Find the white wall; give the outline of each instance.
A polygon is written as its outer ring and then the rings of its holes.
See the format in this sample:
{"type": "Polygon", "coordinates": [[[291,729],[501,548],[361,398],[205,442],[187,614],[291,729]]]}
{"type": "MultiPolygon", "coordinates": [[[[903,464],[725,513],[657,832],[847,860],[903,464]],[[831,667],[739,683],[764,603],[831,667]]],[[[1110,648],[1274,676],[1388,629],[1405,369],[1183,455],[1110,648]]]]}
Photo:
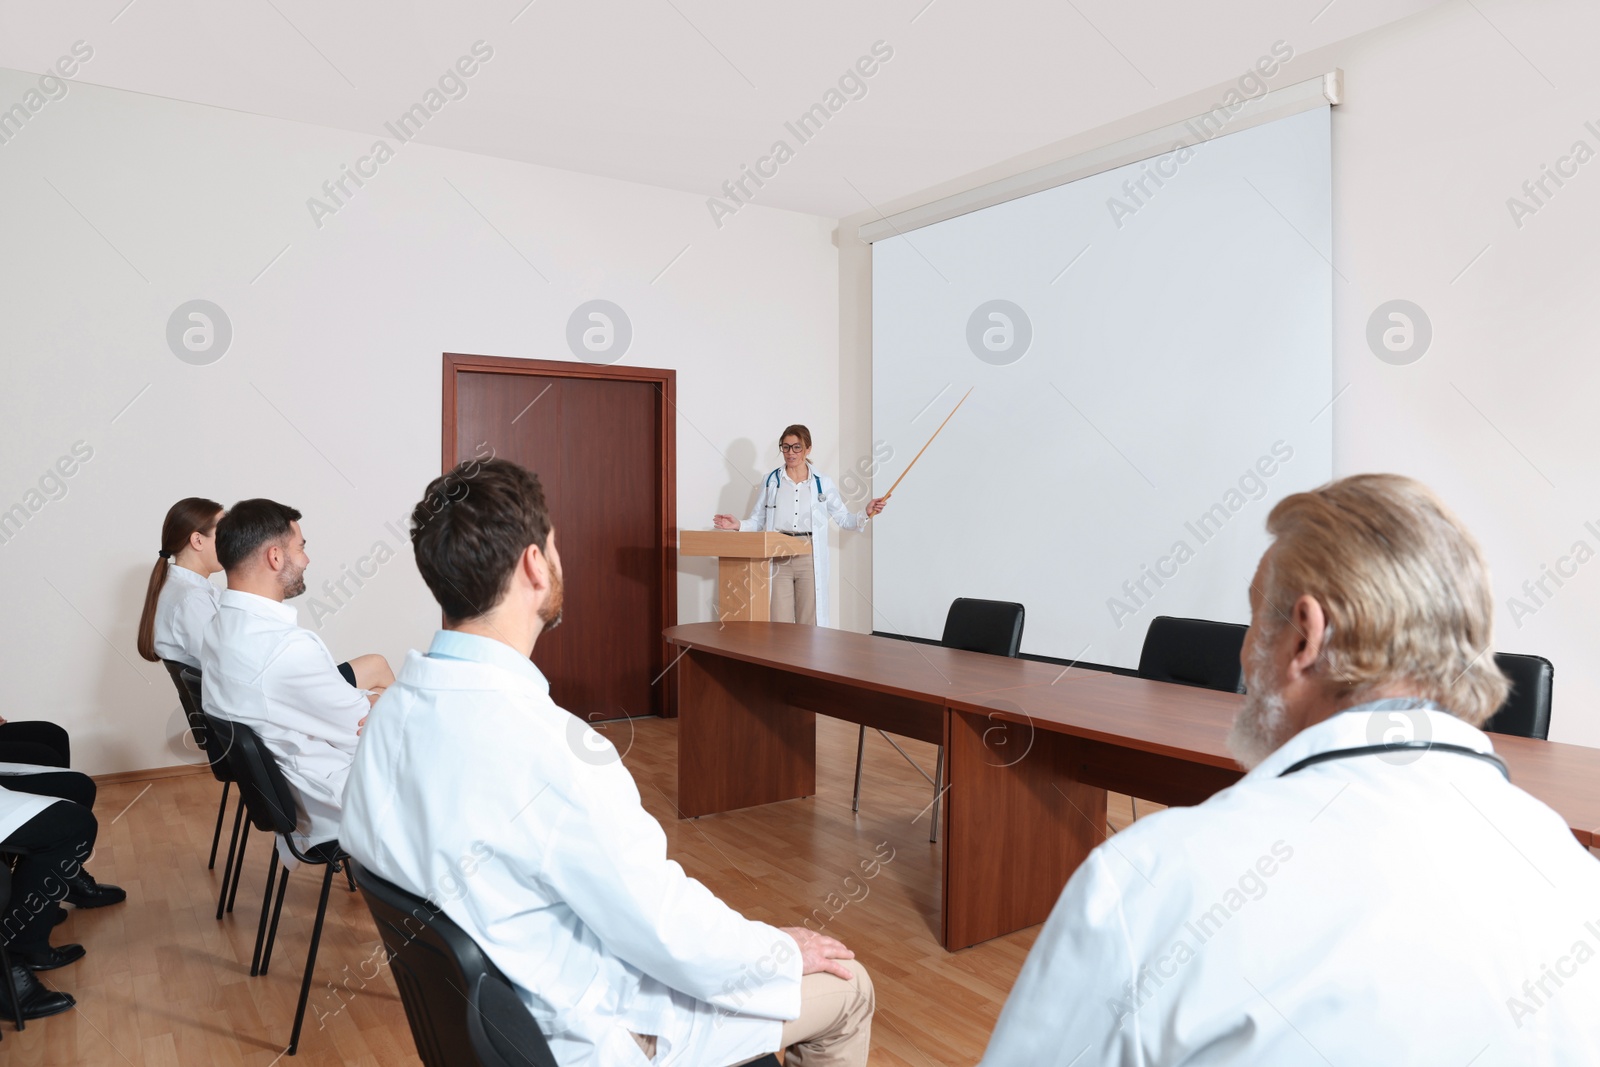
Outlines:
{"type": "MultiPolygon", "coordinates": [[[[1482,541],[1492,564],[1499,601],[1497,648],[1546,655],[1557,667],[1552,739],[1600,746],[1599,561],[1562,563],[1573,575],[1536,603],[1519,588],[1583,543],[1600,553],[1600,466],[1594,400],[1600,380],[1600,318],[1595,313],[1600,271],[1593,240],[1600,231],[1600,160],[1588,162],[1518,227],[1506,201],[1581,141],[1600,154],[1600,75],[1588,48],[1600,35],[1600,10],[1576,0],[1541,0],[1519,3],[1460,0],[1329,48],[1298,56],[1272,84],[1291,84],[1338,66],[1345,71],[1346,102],[1334,110],[1335,391],[1349,386],[1333,407],[1336,475],[1387,469],[1418,477],[1440,491],[1482,541]],[[1421,359],[1406,366],[1382,362],[1367,344],[1367,320],[1380,305],[1397,298],[1418,304],[1431,322],[1434,339],[1421,359]],[[1536,610],[1513,619],[1512,594],[1536,610]]],[[[843,221],[841,229],[842,400],[847,437],[863,439],[870,425],[870,376],[863,373],[869,337],[861,321],[871,296],[855,228],[877,212],[843,221]]],[[[1224,85],[879,207],[885,214],[1198,113],[1221,99],[1224,85]]],[[[848,581],[870,588],[870,559],[853,553],[840,566],[848,581]]],[[[865,630],[866,615],[848,619],[865,630]]]]}
{"type": "MultiPolygon", "coordinates": [[[[73,83],[0,146],[0,367],[0,510],[30,502],[27,491],[79,440],[94,452],[88,460],[0,546],[0,596],[12,614],[0,646],[1,716],[58,720],[74,734],[75,766],[94,774],[185,763],[176,697],[163,669],[136,657],[134,631],[165,508],[180,496],[274,496],[305,511],[312,593],[382,541],[399,552],[320,629],[336,657],[377,650],[394,659],[427,640],[438,615],[401,538],[403,519],[439,466],[441,352],[567,359],[565,320],[580,302],[602,296],[624,307],[635,335],[623,362],[678,370],[679,524],[706,528],[714,510],[746,510],[787,421],[809,421],[824,465],[837,450],[837,261],[828,221],[754,206],[715,230],[700,197],[409,143],[336,213],[315,227],[305,201],[372,147],[372,137],[73,83]],[[165,342],[168,315],[193,297],[220,304],[233,324],[232,347],[209,367],[181,363],[165,342]]],[[[712,618],[714,561],[685,561],[679,591],[683,621],[712,618]]],[[[0,70],[0,109],[22,100],[38,78],[0,70]]]]}
{"type": "Polygon", "coordinates": [[[1551,739],[1600,746],[1599,564],[1582,568],[1529,616],[1509,603],[1524,581],[1538,578],[1579,540],[1600,551],[1600,536],[1585,530],[1585,521],[1600,523],[1600,468],[1593,410],[1600,371],[1593,357],[1600,341],[1595,301],[1600,281],[1593,240],[1600,231],[1600,163],[1590,163],[1519,229],[1506,202],[1581,139],[1600,153],[1600,138],[1583,124],[1600,118],[1600,74],[1583,45],[1600,37],[1600,12],[1591,3],[1545,2],[1448,5],[1342,48],[1329,59],[1346,69],[1347,104],[1335,110],[1335,262],[1348,281],[1336,281],[1336,387],[1350,387],[1334,408],[1336,474],[1387,468],[1416,476],[1439,490],[1481,540],[1490,558],[1498,597],[1497,644],[1501,650],[1542,654],[1557,667],[1551,739]],[[1394,298],[1415,302],[1431,319],[1433,344],[1417,363],[1394,367],[1375,358],[1364,336],[1373,309],[1394,298]]]}

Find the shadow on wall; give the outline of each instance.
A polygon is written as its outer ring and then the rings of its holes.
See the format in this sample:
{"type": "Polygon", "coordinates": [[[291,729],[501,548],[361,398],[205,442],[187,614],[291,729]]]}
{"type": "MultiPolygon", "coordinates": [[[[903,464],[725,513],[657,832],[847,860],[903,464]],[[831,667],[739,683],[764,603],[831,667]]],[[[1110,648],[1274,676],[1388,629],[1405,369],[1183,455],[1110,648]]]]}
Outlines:
{"type": "MultiPolygon", "coordinates": [[[[727,480],[718,493],[714,507],[701,507],[698,501],[691,504],[679,526],[684,529],[703,530],[712,529],[712,515],[729,514],[742,521],[756,504],[764,472],[757,468],[757,446],[749,438],[738,438],[722,452],[727,480]]],[[[717,560],[711,557],[685,557],[679,556],[679,573],[695,579],[693,596],[679,598],[679,622],[711,621],[717,619],[717,560]]]]}
{"type": "Polygon", "coordinates": [[[720,492],[715,513],[732,515],[741,520],[745,519],[756,504],[765,472],[757,468],[757,448],[754,442],[744,437],[731,443],[723,453],[728,480],[720,492]]]}
{"type": "Polygon", "coordinates": [[[187,724],[173,684],[160,663],[150,664],[138,656],[135,639],[150,572],[148,567],[137,565],[124,568],[113,586],[113,621],[105,635],[116,649],[101,647],[99,678],[95,691],[94,708],[83,731],[73,730],[73,761],[75,766],[85,762],[79,754],[94,752],[94,765],[121,770],[197,763],[193,744],[186,744],[187,724]],[[152,756],[152,734],[160,731],[159,754],[152,756]],[[135,674],[147,684],[141,685],[133,679],[135,674]]]}

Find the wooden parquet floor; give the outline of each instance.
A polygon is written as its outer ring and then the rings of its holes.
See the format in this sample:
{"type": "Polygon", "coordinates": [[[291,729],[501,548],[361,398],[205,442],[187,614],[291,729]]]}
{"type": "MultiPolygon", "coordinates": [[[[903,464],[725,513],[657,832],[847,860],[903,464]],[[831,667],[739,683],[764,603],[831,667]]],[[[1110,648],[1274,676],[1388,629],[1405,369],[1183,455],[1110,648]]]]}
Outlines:
{"type": "MultiPolygon", "coordinates": [[[[849,811],[857,728],[819,717],[817,797],[688,821],[675,817],[677,722],[649,719],[607,727],[639,784],[644,804],[666,829],[671,855],[735,909],[760,920],[792,926],[807,917],[851,946],[873,974],[879,996],[871,1061],[874,1067],[925,1067],[975,1064],[1038,928],[1033,928],[951,955],[937,945],[938,848],[927,840],[930,789],[887,743],[870,731],[861,814],[849,811]],[[864,879],[862,861],[878,874],[864,879]]],[[[320,882],[317,870],[292,876],[270,974],[253,980],[248,974],[269,851],[262,834],[252,836],[235,912],[219,923],[213,918],[221,873],[205,866],[220,788],[207,774],[101,786],[97,808],[102,830],[91,872],[129,890],[125,905],[72,914],[53,941],[84,943],[86,959],[42,977],[78,997],[77,1010],[29,1024],[21,1034],[5,1022],[0,1062],[11,1067],[165,1067],[175,1065],[268,1067],[279,1061],[287,1043],[320,882]]],[[[282,1064],[399,1066],[419,1063],[393,982],[386,969],[367,982],[360,975],[379,943],[365,905],[336,879],[299,1053],[282,1064]]],[[[933,746],[902,742],[932,772],[933,746]]],[[[1128,822],[1128,798],[1112,798],[1112,824],[1128,822]]]]}

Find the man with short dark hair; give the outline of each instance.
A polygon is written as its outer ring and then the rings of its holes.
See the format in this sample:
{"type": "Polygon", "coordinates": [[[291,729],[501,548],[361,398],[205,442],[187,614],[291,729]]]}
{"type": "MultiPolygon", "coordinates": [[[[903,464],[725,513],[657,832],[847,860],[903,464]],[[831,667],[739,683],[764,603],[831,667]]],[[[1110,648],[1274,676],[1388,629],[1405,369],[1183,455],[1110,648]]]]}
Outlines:
{"type": "Polygon", "coordinates": [[[1199,805],[1148,815],[1092,852],[1072,877],[1036,941],[996,1026],[982,1067],[1108,1067],[1134,1064],[1311,1067],[1382,1064],[1512,1067],[1600,1064],[1600,961],[1600,867],[1556,813],[1514,784],[1479,726],[1504,700],[1508,685],[1492,657],[1494,600],[1484,556],[1469,532],[1429,489],[1406,477],[1369,473],[1280,500],[1266,520],[1272,541],[1248,589],[1252,620],[1241,654],[1248,691],[1228,742],[1247,775],[1199,805]]]}
{"type": "Polygon", "coordinates": [[[220,594],[218,614],[209,622],[202,653],[202,705],[207,712],[252,727],[276,758],[305,809],[299,830],[305,845],[337,838],[341,796],[360,729],[373,702],[394,677],[384,657],[372,654],[337,666],[320,638],[298,624],[297,610],[283,602],[305,592],[304,572],[309,563],[298,510],[265,498],[240,501],[216,524],[217,557],[227,574],[228,588],[220,594]]]}
{"type": "Polygon", "coordinates": [[[513,463],[493,460],[457,469],[433,482],[412,515],[412,543],[419,570],[447,616],[427,655],[411,652],[362,739],[346,790],[340,841],[365,868],[436,904],[468,933],[515,984],[563,1067],[728,1067],[787,1047],[789,1067],[865,1067],[874,1001],[871,980],[844,944],[801,927],[778,928],[743,918],[667,857],[662,827],[642,808],[636,784],[607,739],[551,701],[547,681],[529,659],[537,638],[561,620],[563,572],[538,478],[513,463]]]}

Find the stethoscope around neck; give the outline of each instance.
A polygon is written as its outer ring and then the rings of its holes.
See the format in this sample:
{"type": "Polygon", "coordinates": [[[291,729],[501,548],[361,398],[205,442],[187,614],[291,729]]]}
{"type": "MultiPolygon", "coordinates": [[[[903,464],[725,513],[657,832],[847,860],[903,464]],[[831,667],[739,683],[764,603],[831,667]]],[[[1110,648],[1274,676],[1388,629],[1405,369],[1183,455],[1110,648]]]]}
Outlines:
{"type": "MultiPolygon", "coordinates": [[[[766,502],[764,507],[768,511],[775,511],[777,506],[776,500],[779,487],[779,477],[784,468],[780,467],[773,470],[765,479],[764,486],[766,502]]],[[[819,475],[814,472],[812,476],[817,492],[817,502],[824,502],[824,496],[819,475]]]]}
{"type": "MultiPolygon", "coordinates": [[[[1494,754],[1465,746],[1429,740],[1413,740],[1389,742],[1331,750],[1313,754],[1292,764],[1276,777],[1282,778],[1318,764],[1346,759],[1370,756],[1391,756],[1397,753],[1414,751],[1420,754],[1432,751],[1474,759],[1493,765],[1509,783],[1511,779],[1508,767],[1500,757],[1494,754]]],[[[1367,708],[1368,712],[1387,711],[1418,711],[1439,710],[1436,704],[1426,701],[1402,700],[1383,703],[1367,708]]]]}
{"type": "Polygon", "coordinates": [[[1432,751],[1472,758],[1488,763],[1496,768],[1509,783],[1511,779],[1508,767],[1501,758],[1496,755],[1464,746],[1440,742],[1413,740],[1404,742],[1376,744],[1321,752],[1296,762],[1280,773],[1278,777],[1285,777],[1311,766],[1327,762],[1372,755],[1390,755],[1401,752],[1414,751],[1421,753],[1432,751]]]}

